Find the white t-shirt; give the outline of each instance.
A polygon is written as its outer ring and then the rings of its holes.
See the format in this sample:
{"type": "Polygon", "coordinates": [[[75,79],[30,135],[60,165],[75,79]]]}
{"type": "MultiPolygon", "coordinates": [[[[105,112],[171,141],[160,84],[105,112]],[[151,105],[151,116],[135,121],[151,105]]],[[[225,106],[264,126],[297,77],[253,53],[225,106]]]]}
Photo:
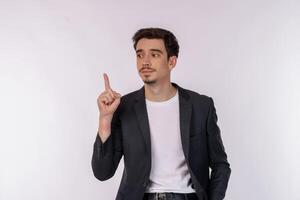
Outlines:
{"type": "Polygon", "coordinates": [[[176,91],[176,95],[166,101],[161,102],[157,102],[146,100],[146,104],[149,121],[151,144],[151,156],[152,160],[151,164],[150,181],[146,189],[146,193],[153,192],[164,192],[187,193],[192,193],[196,191],[191,187],[190,176],[183,152],[181,140],[180,130],[179,107],[178,91],[176,91]]]}

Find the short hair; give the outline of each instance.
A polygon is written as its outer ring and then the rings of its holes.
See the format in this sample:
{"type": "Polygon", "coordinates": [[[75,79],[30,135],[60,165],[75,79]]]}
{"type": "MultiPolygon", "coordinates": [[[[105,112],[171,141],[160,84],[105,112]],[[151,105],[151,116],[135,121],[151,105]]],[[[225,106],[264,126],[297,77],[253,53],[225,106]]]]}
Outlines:
{"type": "Polygon", "coordinates": [[[168,60],[171,56],[175,56],[178,57],[179,49],[179,45],[177,40],[174,34],[171,32],[167,30],[160,28],[142,28],[136,32],[132,38],[132,39],[134,43],[134,49],[136,49],[137,44],[139,40],[144,38],[149,39],[162,39],[164,42],[165,47],[167,52],[167,56],[168,60]]]}

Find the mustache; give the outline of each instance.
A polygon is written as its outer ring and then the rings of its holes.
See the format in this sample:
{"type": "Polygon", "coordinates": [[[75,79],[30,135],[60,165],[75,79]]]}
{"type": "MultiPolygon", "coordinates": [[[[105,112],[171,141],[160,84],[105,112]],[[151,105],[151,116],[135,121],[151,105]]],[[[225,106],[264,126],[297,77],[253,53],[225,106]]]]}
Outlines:
{"type": "Polygon", "coordinates": [[[148,70],[155,71],[155,69],[147,67],[144,67],[140,69],[139,72],[143,71],[144,70],[148,70]]]}

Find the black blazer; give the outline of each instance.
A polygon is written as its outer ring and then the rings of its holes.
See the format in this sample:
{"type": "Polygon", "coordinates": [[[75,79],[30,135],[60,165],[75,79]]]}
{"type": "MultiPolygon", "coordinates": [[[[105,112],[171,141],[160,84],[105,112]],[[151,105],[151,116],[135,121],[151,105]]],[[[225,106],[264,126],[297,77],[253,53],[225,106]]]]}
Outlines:
{"type": "MultiPolygon", "coordinates": [[[[94,145],[92,159],[92,168],[95,177],[101,181],[107,180],[113,176],[116,170],[122,156],[124,156],[124,169],[116,200],[142,200],[149,178],[151,167],[151,147],[149,123],[146,107],[144,85],[142,88],[121,97],[121,101],[113,116],[111,128],[111,134],[107,140],[102,144],[98,132],[94,145]]],[[[178,88],[180,112],[180,126],[182,146],[187,165],[191,176],[192,186],[196,191],[199,200],[222,200],[225,195],[231,171],[223,145],[218,125],[216,112],[212,98],[197,93],[183,88],[172,82],[172,85],[178,88]],[[208,172],[211,167],[211,174],[208,172]]]]}

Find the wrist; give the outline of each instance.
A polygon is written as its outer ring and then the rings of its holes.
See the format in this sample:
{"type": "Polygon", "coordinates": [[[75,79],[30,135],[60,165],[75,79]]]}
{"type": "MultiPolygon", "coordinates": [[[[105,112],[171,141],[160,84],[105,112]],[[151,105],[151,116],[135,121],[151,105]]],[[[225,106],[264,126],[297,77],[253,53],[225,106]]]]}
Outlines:
{"type": "Polygon", "coordinates": [[[99,119],[100,122],[109,122],[110,123],[112,121],[113,115],[109,115],[103,116],[100,114],[99,119]]]}

